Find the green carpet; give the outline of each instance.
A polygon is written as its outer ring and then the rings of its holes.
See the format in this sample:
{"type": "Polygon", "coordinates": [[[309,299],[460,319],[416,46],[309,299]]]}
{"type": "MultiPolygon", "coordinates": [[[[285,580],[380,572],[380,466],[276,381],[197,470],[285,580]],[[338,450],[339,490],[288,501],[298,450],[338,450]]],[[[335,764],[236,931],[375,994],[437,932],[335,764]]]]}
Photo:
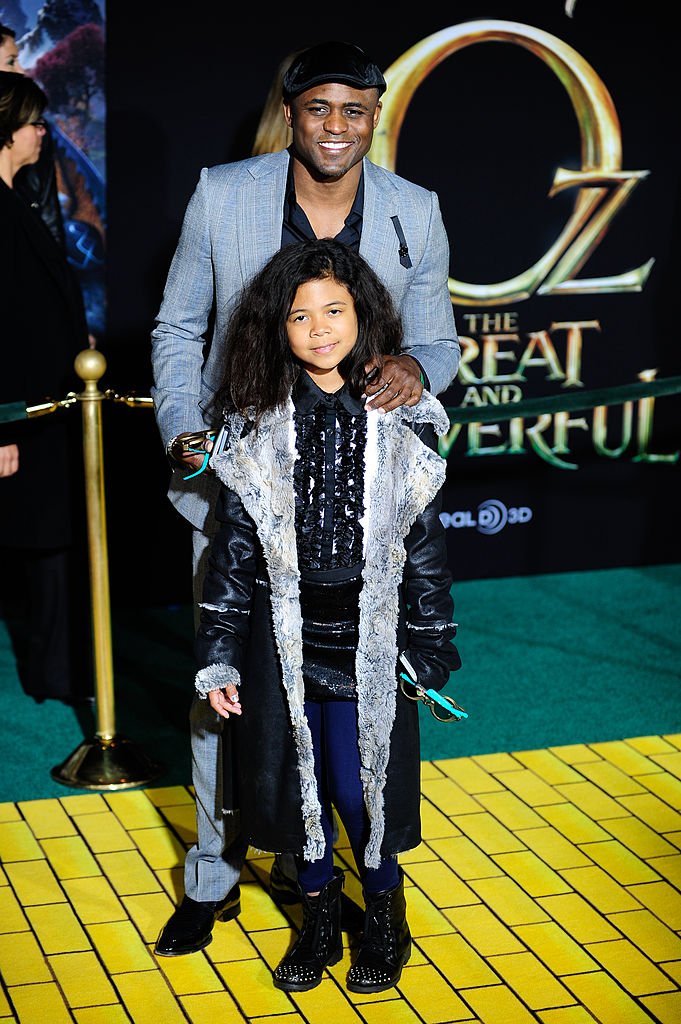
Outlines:
{"type": "MultiPolygon", "coordinates": [[[[439,723],[422,708],[422,758],[426,760],[681,732],[680,638],[681,564],[460,582],[454,588],[459,648],[464,666],[451,677],[447,690],[469,713],[469,719],[451,724],[439,723]]],[[[152,785],[165,786],[191,782],[187,715],[193,680],[191,608],[114,607],[112,614],[116,735],[130,739],[164,768],[152,785]]],[[[49,773],[97,730],[94,711],[77,711],[50,700],[38,706],[21,690],[6,629],[0,619],[0,720],[2,724],[2,772],[0,776],[0,802],[65,796],[79,792],[54,781],[49,773]]]]}

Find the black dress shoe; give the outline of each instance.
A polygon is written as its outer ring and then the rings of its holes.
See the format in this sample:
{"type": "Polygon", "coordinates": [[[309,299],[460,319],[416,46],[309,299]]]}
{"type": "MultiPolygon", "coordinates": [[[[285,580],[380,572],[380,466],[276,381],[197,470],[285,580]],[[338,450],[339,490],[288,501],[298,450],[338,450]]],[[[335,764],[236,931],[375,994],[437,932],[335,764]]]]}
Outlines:
{"type": "Polygon", "coordinates": [[[212,942],[212,929],[217,920],[227,921],[235,918],[240,912],[240,889],[237,883],[222,901],[196,901],[185,895],[181,903],[163,928],[155,945],[154,952],[160,956],[179,956],[197,952],[212,942]]]}
{"type": "Polygon", "coordinates": [[[300,903],[302,898],[300,889],[297,881],[284,873],[275,858],[271,866],[269,890],[270,896],[277,905],[288,905],[300,903]]]}

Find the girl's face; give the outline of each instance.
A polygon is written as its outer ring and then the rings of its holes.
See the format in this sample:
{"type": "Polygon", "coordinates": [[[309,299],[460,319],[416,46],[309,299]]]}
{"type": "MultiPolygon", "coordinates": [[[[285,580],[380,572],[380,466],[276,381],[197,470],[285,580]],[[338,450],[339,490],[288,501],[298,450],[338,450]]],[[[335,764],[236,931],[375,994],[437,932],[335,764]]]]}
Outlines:
{"type": "Polygon", "coordinates": [[[338,370],[338,365],[352,350],[357,340],[358,327],[354,301],[348,289],[331,278],[306,282],[297,289],[286,323],[288,339],[292,353],[321,389],[330,393],[339,389],[345,382],[338,370]]]}

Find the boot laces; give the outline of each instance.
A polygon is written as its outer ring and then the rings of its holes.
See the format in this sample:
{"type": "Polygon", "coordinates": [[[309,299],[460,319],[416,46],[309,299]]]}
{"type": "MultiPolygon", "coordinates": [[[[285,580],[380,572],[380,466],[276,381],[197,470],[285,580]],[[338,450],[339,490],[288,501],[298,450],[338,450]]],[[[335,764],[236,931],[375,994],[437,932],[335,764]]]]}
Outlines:
{"type": "Polygon", "coordinates": [[[366,923],[362,946],[364,950],[378,953],[380,955],[394,956],[396,935],[391,923],[391,902],[388,897],[380,911],[374,911],[369,915],[366,923]]]}
{"type": "Polygon", "coordinates": [[[321,948],[330,941],[331,929],[328,925],[328,902],[323,900],[321,896],[308,897],[303,900],[303,919],[300,933],[296,945],[296,951],[318,955],[321,951],[325,955],[321,948]]]}

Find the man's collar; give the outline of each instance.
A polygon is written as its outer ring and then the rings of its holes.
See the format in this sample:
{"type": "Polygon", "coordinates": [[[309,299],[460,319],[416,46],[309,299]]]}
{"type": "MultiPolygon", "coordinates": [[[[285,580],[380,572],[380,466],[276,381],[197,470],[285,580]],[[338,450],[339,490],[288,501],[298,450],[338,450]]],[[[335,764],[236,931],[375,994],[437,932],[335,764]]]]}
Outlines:
{"type": "MultiPolygon", "coordinates": [[[[363,215],[364,195],[364,161],[362,161],[362,167],[357,189],[351,210],[346,219],[346,223],[354,224],[358,218],[360,221],[363,215]]],[[[295,185],[293,171],[293,153],[291,144],[287,150],[289,157],[285,195],[286,201],[293,207],[297,202],[296,198],[295,185]]]]}

